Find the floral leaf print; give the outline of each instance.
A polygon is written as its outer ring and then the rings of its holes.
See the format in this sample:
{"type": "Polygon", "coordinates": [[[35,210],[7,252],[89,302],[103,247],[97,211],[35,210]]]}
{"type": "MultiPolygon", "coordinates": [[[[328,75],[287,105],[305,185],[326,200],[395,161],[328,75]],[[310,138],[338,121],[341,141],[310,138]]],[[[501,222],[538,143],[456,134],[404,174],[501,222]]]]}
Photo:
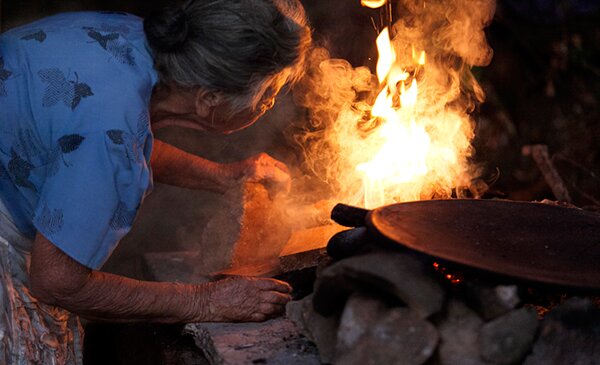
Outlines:
{"type": "Polygon", "coordinates": [[[71,153],[79,148],[82,143],[86,138],[82,136],[77,134],[69,134],[71,135],[66,135],[58,139],[58,147],[53,151],[52,155],[56,156],[54,162],[56,164],[51,166],[47,173],[51,176],[57,173],[58,167],[56,163],[59,156],[62,158],[63,164],[67,167],[71,166],[65,161],[65,154],[71,153]]]}
{"type": "Polygon", "coordinates": [[[10,180],[10,176],[8,172],[2,163],[1,165],[0,163],[0,180],[10,180]]]}
{"type": "Polygon", "coordinates": [[[119,33],[114,32],[106,35],[103,35],[97,31],[91,28],[83,28],[88,30],[88,36],[98,43],[103,49],[107,50],[107,46],[109,41],[117,40],[120,36],[119,33]]]}
{"type": "Polygon", "coordinates": [[[137,209],[129,210],[124,202],[120,201],[118,204],[116,209],[109,223],[110,229],[117,230],[129,227],[131,226],[134,220],[137,213],[137,209]]]}
{"type": "Polygon", "coordinates": [[[133,50],[128,44],[124,43],[117,43],[111,42],[108,46],[108,51],[120,62],[131,66],[135,66],[135,60],[133,54],[132,55],[133,50]]]}
{"type": "Polygon", "coordinates": [[[130,161],[134,163],[138,163],[141,161],[139,151],[140,143],[132,135],[121,130],[110,130],[106,132],[108,136],[114,144],[119,145],[124,145],[125,149],[125,155],[130,161]]]}
{"type": "Polygon", "coordinates": [[[50,68],[48,69],[43,69],[38,72],[41,81],[47,84],[42,102],[43,107],[50,107],[55,105],[62,100],[64,104],[74,110],[79,104],[82,98],[88,97],[94,95],[89,85],[79,82],[77,73],[75,72],[76,80],[72,81],[67,79],[62,71],[56,68],[50,68]]]}
{"type": "Polygon", "coordinates": [[[89,85],[88,85],[84,83],[80,83],[76,82],[75,84],[74,82],[74,96],[72,100],[71,105],[72,110],[74,110],[79,104],[82,98],[88,97],[93,95],[93,93],[89,85]]]}
{"type": "MultiPolygon", "coordinates": [[[[62,154],[60,146],[55,146],[57,147],[53,149],[49,155],[46,173],[47,177],[51,177],[56,175],[58,173],[60,165],[59,164],[59,158],[62,157],[62,154]]],[[[66,163],[63,158],[62,160],[65,165],[67,167],[66,163]]]]}
{"type": "Polygon", "coordinates": [[[61,209],[49,209],[47,205],[44,204],[40,215],[37,220],[43,233],[49,235],[54,234],[58,232],[62,229],[63,225],[63,213],[61,209]]]}
{"type": "MultiPolygon", "coordinates": [[[[121,37],[121,33],[113,31],[107,34],[103,34],[97,29],[90,27],[83,27],[83,29],[87,31],[88,37],[92,38],[96,42],[104,49],[107,51],[119,62],[133,66],[135,65],[135,61],[132,47],[121,37]]],[[[113,27],[112,29],[121,31],[124,29],[117,29],[113,27]]],[[[125,34],[130,30],[127,27],[125,34]]],[[[108,33],[105,30],[104,33],[108,33]]]]}
{"type": "MultiPolygon", "coordinates": [[[[129,34],[130,30],[130,29],[127,25],[123,24],[112,24],[102,23],[99,29],[104,32],[110,32],[119,33],[121,36],[129,34]]],[[[92,29],[94,28],[90,28],[88,29],[92,29]]]]}
{"type": "Polygon", "coordinates": [[[69,134],[71,135],[66,135],[58,139],[59,145],[63,154],[67,154],[77,150],[85,139],[86,138],[82,136],[77,134],[69,134]]]}
{"type": "Polygon", "coordinates": [[[9,78],[12,74],[12,72],[4,68],[4,61],[2,56],[0,56],[0,97],[4,97],[7,96],[6,88],[5,87],[4,82],[9,79],[9,78]]]}
{"type": "Polygon", "coordinates": [[[22,187],[27,188],[37,193],[37,189],[29,179],[31,171],[34,167],[31,163],[25,160],[18,155],[14,149],[11,149],[11,159],[8,164],[8,168],[9,172],[13,175],[15,184],[22,187]]]}
{"type": "Polygon", "coordinates": [[[35,40],[41,43],[44,42],[47,37],[47,34],[42,30],[37,31],[37,32],[21,37],[21,40],[35,40]]]}
{"type": "Polygon", "coordinates": [[[149,116],[147,111],[143,111],[138,115],[137,130],[137,138],[141,146],[144,144],[149,131],[149,116]]]}
{"type": "Polygon", "coordinates": [[[39,156],[43,154],[43,150],[41,147],[41,143],[36,135],[32,129],[26,128],[18,128],[16,135],[16,142],[13,146],[15,152],[21,156],[23,156],[26,160],[30,160],[34,157],[39,156]]]}
{"type": "Polygon", "coordinates": [[[124,144],[124,140],[123,135],[124,131],[120,130],[110,130],[106,132],[106,133],[111,140],[114,144],[120,145],[124,144]]]}

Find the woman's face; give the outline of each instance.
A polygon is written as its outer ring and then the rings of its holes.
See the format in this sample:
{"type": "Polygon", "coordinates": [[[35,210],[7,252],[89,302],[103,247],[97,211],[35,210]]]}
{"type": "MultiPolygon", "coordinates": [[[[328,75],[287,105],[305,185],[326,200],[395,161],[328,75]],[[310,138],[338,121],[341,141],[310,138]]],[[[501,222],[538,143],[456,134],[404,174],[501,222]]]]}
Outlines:
{"type": "Polygon", "coordinates": [[[284,83],[278,83],[268,87],[255,107],[249,107],[236,113],[231,112],[232,107],[229,101],[225,100],[213,109],[208,121],[210,122],[213,131],[225,134],[229,134],[247,128],[253,124],[270,109],[274,106],[276,97],[284,83]]]}

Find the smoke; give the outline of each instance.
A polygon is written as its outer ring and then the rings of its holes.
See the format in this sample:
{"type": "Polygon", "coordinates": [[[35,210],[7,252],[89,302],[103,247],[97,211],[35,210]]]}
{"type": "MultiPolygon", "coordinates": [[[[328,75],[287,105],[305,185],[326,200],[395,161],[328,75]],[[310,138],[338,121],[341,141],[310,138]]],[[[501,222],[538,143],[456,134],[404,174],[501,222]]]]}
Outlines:
{"type": "MultiPolygon", "coordinates": [[[[421,181],[405,182],[386,192],[393,198],[388,202],[449,197],[452,193],[470,185],[471,180],[479,175],[479,167],[470,161],[473,151],[470,142],[474,136],[474,123],[469,115],[486,97],[471,71],[472,66],[486,66],[491,60],[493,53],[486,40],[484,29],[492,20],[495,9],[495,0],[456,0],[442,1],[402,0],[394,4],[395,22],[390,28],[392,42],[399,66],[419,83],[419,101],[414,109],[431,140],[430,155],[442,156],[440,163],[430,157],[427,162],[429,172],[421,181]],[[426,66],[419,70],[415,65],[415,51],[425,51],[427,58],[426,66]],[[449,148],[456,151],[456,158],[444,160],[443,156],[449,148]]],[[[381,121],[370,114],[375,99],[382,87],[368,67],[354,67],[346,60],[330,58],[326,49],[316,47],[309,58],[307,74],[293,92],[297,104],[307,109],[309,116],[309,125],[302,133],[294,135],[303,150],[305,167],[327,184],[332,192],[331,198],[351,204],[363,205],[363,179],[356,169],[357,165],[372,157],[367,145],[381,121]]],[[[365,52],[373,45],[365,44],[365,52]]],[[[397,141],[405,144],[411,141],[397,141]]]]}

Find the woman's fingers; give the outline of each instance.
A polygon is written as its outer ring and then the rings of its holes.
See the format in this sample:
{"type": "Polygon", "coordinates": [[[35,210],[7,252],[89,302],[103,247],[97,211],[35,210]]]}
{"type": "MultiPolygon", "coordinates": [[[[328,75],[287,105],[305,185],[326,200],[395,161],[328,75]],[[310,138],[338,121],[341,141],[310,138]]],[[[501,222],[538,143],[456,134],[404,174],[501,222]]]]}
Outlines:
{"type": "Polygon", "coordinates": [[[290,295],[288,294],[281,293],[272,291],[267,291],[269,292],[263,292],[261,296],[262,301],[268,303],[284,305],[288,303],[292,299],[290,295]]]}
{"type": "Polygon", "coordinates": [[[261,303],[258,309],[258,313],[261,313],[269,317],[275,316],[283,313],[285,309],[285,306],[283,305],[268,303],[261,303]]]}
{"type": "Polygon", "coordinates": [[[266,291],[270,290],[279,292],[284,293],[292,293],[292,287],[288,283],[274,279],[257,279],[257,285],[259,289],[266,291]]]}

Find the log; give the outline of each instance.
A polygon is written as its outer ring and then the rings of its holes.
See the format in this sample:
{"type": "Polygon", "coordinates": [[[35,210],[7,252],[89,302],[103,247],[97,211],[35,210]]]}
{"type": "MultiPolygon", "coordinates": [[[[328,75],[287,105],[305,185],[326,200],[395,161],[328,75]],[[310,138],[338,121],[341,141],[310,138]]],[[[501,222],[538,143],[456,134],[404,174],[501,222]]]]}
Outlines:
{"type": "Polygon", "coordinates": [[[260,323],[205,323],[189,324],[185,326],[184,333],[192,335],[197,347],[203,351],[210,365],[264,364],[283,365],[316,365],[320,364],[315,347],[301,333],[291,320],[284,318],[278,318],[260,323]]]}
{"type": "Polygon", "coordinates": [[[331,219],[337,223],[343,226],[350,227],[357,227],[364,226],[366,217],[369,211],[365,209],[348,205],[342,204],[337,204],[333,209],[331,213],[331,219]]]}
{"type": "Polygon", "coordinates": [[[564,182],[554,166],[548,152],[548,146],[544,145],[530,145],[523,147],[522,152],[523,156],[531,156],[536,163],[542,174],[545,180],[551,189],[556,199],[560,201],[564,201],[570,203],[572,202],[569,192],[564,182]]]}
{"type": "Polygon", "coordinates": [[[336,260],[339,260],[359,254],[368,252],[372,248],[375,246],[375,240],[369,233],[366,227],[359,227],[339,232],[334,235],[329,241],[327,245],[327,252],[329,256],[336,260]]]}

